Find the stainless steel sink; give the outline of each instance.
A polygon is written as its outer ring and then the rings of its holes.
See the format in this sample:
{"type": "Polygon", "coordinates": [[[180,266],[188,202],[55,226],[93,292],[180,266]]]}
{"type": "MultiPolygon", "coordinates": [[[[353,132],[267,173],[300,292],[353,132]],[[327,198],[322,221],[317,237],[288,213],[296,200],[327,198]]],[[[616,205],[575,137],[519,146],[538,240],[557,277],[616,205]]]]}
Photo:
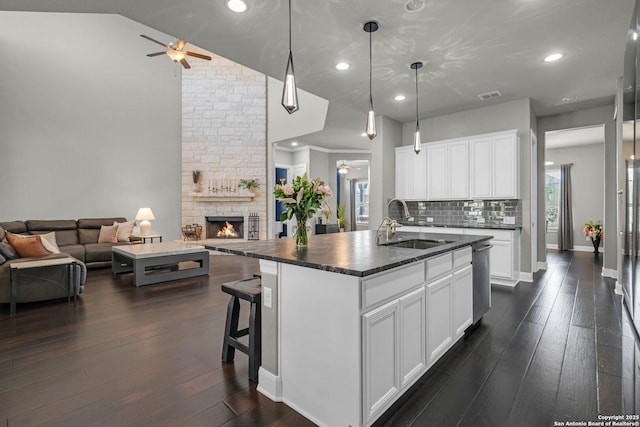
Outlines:
{"type": "Polygon", "coordinates": [[[419,249],[427,249],[439,246],[450,243],[453,241],[439,240],[417,239],[411,239],[409,240],[404,240],[386,243],[382,246],[389,246],[406,248],[419,249]]]}

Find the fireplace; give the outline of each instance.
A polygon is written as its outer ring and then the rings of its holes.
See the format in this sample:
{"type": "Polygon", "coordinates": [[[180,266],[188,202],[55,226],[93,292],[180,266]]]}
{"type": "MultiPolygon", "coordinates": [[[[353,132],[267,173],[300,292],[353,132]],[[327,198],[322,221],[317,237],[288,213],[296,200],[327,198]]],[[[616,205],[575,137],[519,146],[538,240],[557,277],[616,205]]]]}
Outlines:
{"type": "Polygon", "coordinates": [[[206,216],[206,239],[243,239],[244,235],[244,217],[240,216],[206,216]]]}

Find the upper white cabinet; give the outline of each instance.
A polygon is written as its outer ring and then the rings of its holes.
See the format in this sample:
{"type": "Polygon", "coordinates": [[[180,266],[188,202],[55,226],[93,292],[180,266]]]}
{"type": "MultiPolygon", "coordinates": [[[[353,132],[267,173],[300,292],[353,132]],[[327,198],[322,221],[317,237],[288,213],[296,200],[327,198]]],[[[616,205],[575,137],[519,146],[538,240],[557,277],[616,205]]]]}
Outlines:
{"type": "Polygon", "coordinates": [[[469,195],[468,141],[464,140],[456,140],[426,144],[427,178],[427,200],[467,199],[469,195]]]}
{"type": "Polygon", "coordinates": [[[517,131],[513,130],[473,138],[469,139],[470,199],[509,199],[518,198],[519,194],[518,153],[518,144],[517,131]]]}
{"type": "Polygon", "coordinates": [[[412,146],[404,146],[395,148],[395,197],[410,200],[425,200],[427,196],[426,186],[427,184],[426,174],[427,168],[425,151],[424,150],[417,154],[413,150],[412,146]]]}
{"type": "Polygon", "coordinates": [[[517,130],[511,130],[502,132],[480,135],[467,138],[426,143],[421,153],[416,156],[411,146],[396,147],[396,166],[395,197],[412,200],[458,200],[481,199],[517,199],[519,195],[519,156],[517,130]]]}

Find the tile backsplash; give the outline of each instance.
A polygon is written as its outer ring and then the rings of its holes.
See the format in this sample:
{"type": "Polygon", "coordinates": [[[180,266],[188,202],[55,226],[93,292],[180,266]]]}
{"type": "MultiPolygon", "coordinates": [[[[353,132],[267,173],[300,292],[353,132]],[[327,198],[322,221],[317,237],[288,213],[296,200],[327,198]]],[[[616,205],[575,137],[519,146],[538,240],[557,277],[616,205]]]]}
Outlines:
{"type": "MultiPolygon", "coordinates": [[[[459,226],[481,224],[512,224],[518,226],[522,226],[522,200],[511,200],[439,201],[435,202],[419,201],[406,201],[409,212],[415,219],[415,223],[431,223],[438,225],[459,226]]],[[[403,222],[403,208],[401,202],[394,202],[390,207],[389,213],[391,218],[403,222]]]]}

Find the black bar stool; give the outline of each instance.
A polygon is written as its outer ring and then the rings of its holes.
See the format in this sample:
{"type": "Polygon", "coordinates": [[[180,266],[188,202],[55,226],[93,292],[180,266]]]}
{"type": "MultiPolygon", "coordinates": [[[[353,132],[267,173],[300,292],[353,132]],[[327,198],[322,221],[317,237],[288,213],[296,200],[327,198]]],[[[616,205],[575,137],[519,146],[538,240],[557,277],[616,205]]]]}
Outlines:
{"type": "Polygon", "coordinates": [[[249,379],[258,382],[258,369],[261,363],[261,278],[255,277],[222,284],[222,291],[231,295],[227,311],[222,357],[222,361],[228,363],[234,361],[235,352],[236,348],[249,356],[249,379]],[[240,299],[250,302],[250,310],[249,327],[238,331],[238,324],[240,305],[240,299]],[[248,347],[237,338],[249,335],[249,343],[248,347]]]}

